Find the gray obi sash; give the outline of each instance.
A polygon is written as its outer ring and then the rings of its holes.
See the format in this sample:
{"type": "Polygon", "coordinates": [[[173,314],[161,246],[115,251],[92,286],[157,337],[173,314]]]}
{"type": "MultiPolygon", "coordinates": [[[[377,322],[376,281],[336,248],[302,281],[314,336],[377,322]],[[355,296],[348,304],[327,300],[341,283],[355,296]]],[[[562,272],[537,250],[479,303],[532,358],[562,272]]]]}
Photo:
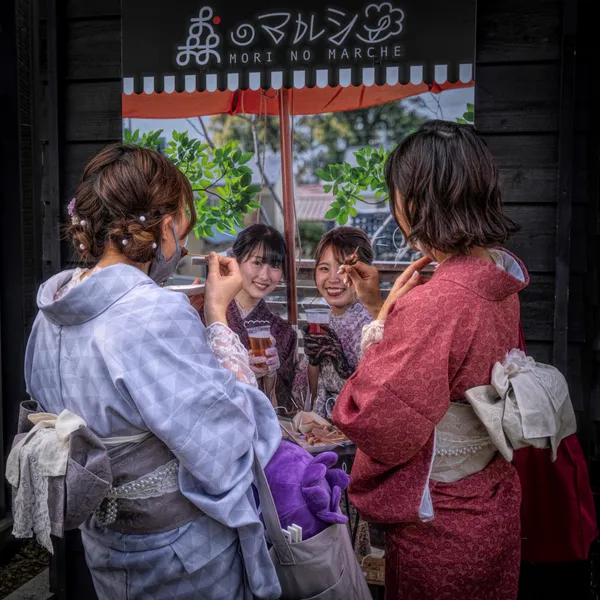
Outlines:
{"type": "Polygon", "coordinates": [[[81,418],[65,410],[58,416],[44,413],[36,400],[21,403],[18,430],[9,459],[11,480],[17,510],[15,516],[15,536],[30,537],[41,528],[45,530],[43,545],[49,547],[49,533],[61,537],[64,531],[77,528],[93,515],[100,524],[112,530],[127,534],[150,534],[177,528],[197,518],[202,512],[181,493],[178,483],[179,463],[167,446],[150,432],[139,435],[119,438],[98,438],[81,418]],[[64,462],[62,470],[50,471],[46,465],[64,462]]]}
{"type": "Polygon", "coordinates": [[[150,534],[177,528],[197,518],[202,512],[181,493],[178,483],[179,462],[165,444],[158,438],[152,434],[142,441],[113,448],[108,451],[113,479],[112,487],[94,514],[99,522],[110,529],[124,533],[150,534]]]}

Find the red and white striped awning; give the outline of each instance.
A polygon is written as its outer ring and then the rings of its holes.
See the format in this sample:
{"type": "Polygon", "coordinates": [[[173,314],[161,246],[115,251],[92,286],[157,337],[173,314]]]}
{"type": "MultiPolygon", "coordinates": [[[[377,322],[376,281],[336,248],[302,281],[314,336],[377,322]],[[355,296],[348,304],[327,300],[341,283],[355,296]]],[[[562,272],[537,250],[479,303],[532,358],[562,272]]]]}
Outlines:
{"type": "MultiPolygon", "coordinates": [[[[260,114],[279,115],[278,92],[283,86],[283,71],[249,73],[248,89],[240,89],[240,73],[227,73],[227,89],[221,91],[218,86],[218,75],[196,73],[145,77],[141,78],[125,77],[123,81],[123,118],[182,118],[223,114],[260,114]],[[267,90],[263,86],[266,82],[271,86],[267,90]]],[[[305,71],[293,71],[292,108],[294,115],[317,114],[353,110],[395,101],[428,92],[437,93],[446,90],[473,86],[473,64],[460,65],[458,80],[448,81],[448,65],[435,65],[433,83],[424,83],[423,66],[414,66],[404,69],[394,66],[383,69],[368,67],[358,70],[340,68],[337,72],[337,85],[331,86],[331,70],[317,70],[314,85],[308,86],[305,71]],[[382,73],[386,77],[380,85],[376,81],[382,73]],[[354,79],[357,72],[361,74],[358,84],[354,79]]]]}

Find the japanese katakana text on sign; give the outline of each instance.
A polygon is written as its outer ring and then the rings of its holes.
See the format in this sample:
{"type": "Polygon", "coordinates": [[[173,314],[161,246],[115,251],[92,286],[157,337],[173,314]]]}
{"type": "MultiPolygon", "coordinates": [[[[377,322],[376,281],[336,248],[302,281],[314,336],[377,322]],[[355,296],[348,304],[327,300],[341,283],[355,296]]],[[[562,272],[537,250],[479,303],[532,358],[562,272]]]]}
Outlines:
{"type": "Polygon", "coordinates": [[[182,77],[185,73],[224,74],[282,71],[285,78],[291,71],[348,68],[421,65],[428,74],[434,65],[450,65],[474,62],[475,24],[475,0],[391,0],[387,1],[351,0],[328,4],[318,0],[248,0],[235,8],[223,2],[200,2],[193,0],[123,0],[123,71],[125,77],[173,75],[182,77]]]}
{"type": "Polygon", "coordinates": [[[364,51],[367,58],[377,58],[391,56],[398,58],[402,56],[402,47],[399,43],[405,17],[403,10],[389,2],[369,4],[359,11],[327,7],[322,15],[304,11],[281,11],[260,13],[251,21],[241,22],[228,32],[220,29],[221,17],[209,6],[201,6],[197,15],[191,18],[185,42],[178,46],[176,60],[179,66],[184,67],[194,63],[199,66],[225,63],[230,65],[245,64],[268,64],[273,62],[275,53],[284,52],[288,63],[300,62],[309,63],[313,60],[313,45],[322,37],[328,46],[326,60],[331,61],[361,59],[364,51]],[[222,41],[224,36],[232,49],[224,53],[222,41]]]}

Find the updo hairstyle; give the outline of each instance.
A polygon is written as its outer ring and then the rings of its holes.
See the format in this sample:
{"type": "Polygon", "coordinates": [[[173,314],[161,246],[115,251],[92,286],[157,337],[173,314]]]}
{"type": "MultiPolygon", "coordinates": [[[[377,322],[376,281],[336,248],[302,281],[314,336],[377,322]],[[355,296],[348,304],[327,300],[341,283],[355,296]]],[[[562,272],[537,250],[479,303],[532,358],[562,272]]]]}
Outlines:
{"type": "Polygon", "coordinates": [[[196,221],[192,190],[189,182],[182,172],[167,158],[157,151],[127,145],[117,144],[104,149],[88,162],[69,208],[71,222],[66,233],[82,261],[93,263],[98,262],[109,242],[133,263],[148,263],[155,255],[161,239],[161,223],[168,214],[178,221],[185,207],[188,220],[184,237],[192,230],[196,221]]]}

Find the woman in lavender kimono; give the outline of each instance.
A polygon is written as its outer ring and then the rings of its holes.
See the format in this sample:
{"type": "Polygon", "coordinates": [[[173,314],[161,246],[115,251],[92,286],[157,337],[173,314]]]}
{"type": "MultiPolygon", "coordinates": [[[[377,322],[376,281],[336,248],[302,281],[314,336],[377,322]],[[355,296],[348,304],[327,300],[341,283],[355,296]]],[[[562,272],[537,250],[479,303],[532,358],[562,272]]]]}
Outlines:
{"type": "MultiPolygon", "coordinates": [[[[244,285],[227,309],[227,323],[231,330],[238,335],[241,342],[250,353],[251,367],[259,382],[259,386],[271,399],[274,405],[282,408],[284,412],[293,412],[297,408],[292,401],[292,392],[296,363],[297,334],[289,323],[271,312],[266,303],[265,298],[274,291],[284,275],[286,250],[286,244],[281,234],[275,228],[262,224],[254,224],[241,231],[233,246],[232,253],[238,262],[244,285]],[[267,358],[252,355],[247,326],[251,322],[261,322],[269,324],[274,348],[266,351],[271,355],[267,358]]],[[[204,309],[200,308],[200,315],[203,321],[206,319],[204,309]]]]}
{"type": "MultiPolygon", "coordinates": [[[[370,240],[364,231],[355,227],[337,227],[325,234],[319,243],[315,252],[315,281],[318,291],[331,308],[329,326],[322,326],[326,333],[312,335],[306,326],[304,330],[304,356],[299,365],[294,383],[295,394],[298,400],[308,394],[310,371],[317,371],[317,392],[313,402],[313,411],[329,420],[338,395],[346,381],[357,368],[361,355],[362,327],[372,322],[372,317],[358,300],[354,286],[338,272],[347,257],[357,251],[359,260],[367,265],[372,263],[374,255],[370,240]]],[[[358,557],[364,557],[371,552],[369,528],[367,523],[359,519],[355,508],[349,504],[342,507],[356,527],[355,550],[358,557]]],[[[349,472],[353,462],[351,457],[344,457],[340,465],[349,472]]]]}
{"type": "Polygon", "coordinates": [[[313,410],[321,416],[330,420],[335,401],[349,376],[353,373],[357,366],[361,355],[361,339],[363,326],[371,322],[373,318],[358,300],[355,289],[350,281],[348,286],[344,281],[344,276],[338,272],[346,257],[358,250],[359,261],[371,265],[374,255],[370,240],[363,230],[353,227],[337,227],[325,234],[319,243],[315,252],[315,280],[318,291],[331,308],[329,327],[322,327],[327,333],[312,335],[305,327],[304,334],[304,349],[305,357],[300,364],[294,383],[295,393],[299,398],[306,394],[309,384],[309,371],[311,367],[318,367],[317,393],[313,403],[313,410]]]}
{"type": "Polygon", "coordinates": [[[72,223],[67,232],[81,258],[94,268],[61,272],[43,285],[38,295],[39,311],[26,352],[26,389],[45,411],[57,414],[66,409],[82,417],[109,450],[114,487],[145,479],[144,492],[102,507],[81,526],[84,547],[98,597],[102,600],[223,599],[278,598],[281,590],[267,550],[252,491],[254,458],[266,465],[281,441],[277,420],[267,398],[259,391],[245,351],[237,336],[225,325],[227,307],[242,287],[236,260],[210,255],[205,298],[206,328],[185,295],[159,287],[175,269],[195,220],[192,190],[184,175],[167,159],[155,151],[115,145],[100,152],[87,166],[70,208],[72,223]]]}

